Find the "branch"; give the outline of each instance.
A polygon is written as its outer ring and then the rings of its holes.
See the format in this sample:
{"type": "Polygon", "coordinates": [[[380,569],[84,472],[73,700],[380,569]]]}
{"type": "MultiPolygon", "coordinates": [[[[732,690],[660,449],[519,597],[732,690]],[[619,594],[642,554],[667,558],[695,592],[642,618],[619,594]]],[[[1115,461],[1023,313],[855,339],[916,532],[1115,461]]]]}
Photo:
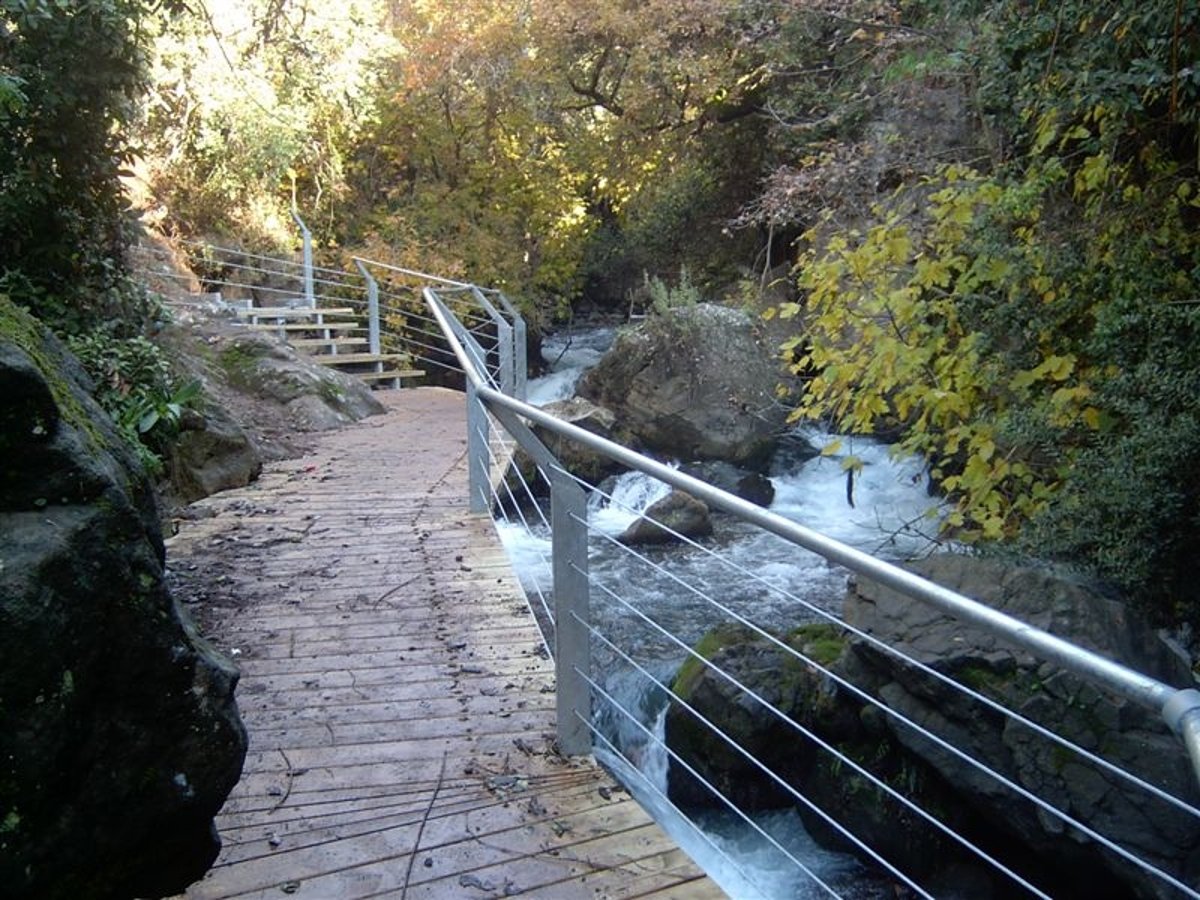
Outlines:
{"type": "Polygon", "coordinates": [[[598,106],[621,118],[626,111],[616,99],[624,73],[624,66],[618,74],[612,91],[607,95],[600,90],[600,83],[604,70],[607,66],[612,50],[611,44],[607,44],[593,64],[587,85],[582,85],[568,72],[567,81],[573,92],[591,101],[590,106],[598,106]]]}
{"type": "Polygon", "coordinates": [[[946,43],[944,38],[931,32],[897,23],[891,23],[861,20],[848,17],[827,10],[804,8],[803,3],[792,0],[792,5],[801,7],[800,12],[823,16],[832,20],[860,28],[899,32],[920,36],[936,42],[944,46],[946,43]]]}

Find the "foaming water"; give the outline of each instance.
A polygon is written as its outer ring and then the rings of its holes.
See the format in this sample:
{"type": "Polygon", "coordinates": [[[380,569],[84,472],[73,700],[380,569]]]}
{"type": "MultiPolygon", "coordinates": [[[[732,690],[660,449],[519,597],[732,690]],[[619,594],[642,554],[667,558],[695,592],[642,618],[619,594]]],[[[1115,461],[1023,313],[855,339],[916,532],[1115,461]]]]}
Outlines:
{"type": "MultiPolygon", "coordinates": [[[[714,514],[714,535],[698,546],[625,547],[614,539],[670,487],[645,474],[632,472],[618,477],[588,499],[592,623],[621,650],[593,644],[593,671],[614,702],[597,701],[596,725],[613,748],[598,745],[597,754],[672,836],[732,897],[750,900],[828,896],[824,883],[842,897],[872,900],[891,894],[851,857],[823,849],[809,837],[795,811],[756,814],[750,823],[730,812],[711,811],[690,822],[666,800],[669,756],[663,744],[668,686],[693,645],[714,625],[738,619],[780,632],[840,611],[846,584],[846,571],[795,545],[722,514],[714,514]]],[[[885,558],[900,559],[925,551],[938,525],[921,463],[894,459],[889,446],[866,438],[841,438],[841,448],[771,476],[776,495],[770,510],[814,530],[885,558]],[[849,488],[843,464],[848,455],[862,463],[849,488]]],[[[593,337],[576,334],[571,343],[548,339],[543,352],[557,370],[530,383],[531,403],[569,398],[581,373],[598,359],[612,339],[611,329],[593,337]]],[[[498,523],[501,536],[530,598],[552,602],[551,547],[548,529],[498,523]]],[[[837,438],[832,434],[804,428],[798,434],[819,449],[837,438]]]]}
{"type": "Polygon", "coordinates": [[[532,405],[543,406],[551,402],[568,399],[574,395],[577,384],[583,373],[596,365],[612,344],[616,331],[612,328],[594,328],[570,332],[560,332],[545,338],[542,345],[542,357],[549,369],[548,373],[542,377],[530,380],[527,386],[527,400],[532,405]]]}

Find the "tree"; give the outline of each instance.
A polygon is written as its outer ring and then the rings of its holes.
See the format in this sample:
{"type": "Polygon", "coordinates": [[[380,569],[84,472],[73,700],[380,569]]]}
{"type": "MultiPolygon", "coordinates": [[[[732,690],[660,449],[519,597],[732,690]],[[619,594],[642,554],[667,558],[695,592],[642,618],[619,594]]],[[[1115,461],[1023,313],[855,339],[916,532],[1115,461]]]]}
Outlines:
{"type": "Polygon", "coordinates": [[[1,0],[0,5],[0,237],[0,288],[58,327],[76,331],[113,316],[129,299],[121,290],[125,203],[119,175],[129,156],[125,128],[134,117],[144,81],[147,10],[135,0],[96,0],[86,3],[56,3],[45,0],[1,0]]]}
{"type": "Polygon", "coordinates": [[[384,26],[388,5],[380,0],[347,0],[332,14],[327,6],[307,0],[202,0],[174,12],[157,42],[152,89],[141,137],[158,200],[167,208],[172,225],[190,235],[232,233],[242,238],[286,247],[294,230],[289,213],[293,197],[314,228],[329,236],[346,198],[346,159],[369,121],[378,88],[378,72],[396,49],[384,26]]]}
{"type": "Polygon", "coordinates": [[[972,82],[980,86],[980,107],[1007,138],[991,168],[951,165],[883,202],[857,228],[817,227],[799,267],[803,299],[777,311],[805,323],[786,349],[796,371],[809,379],[797,416],[828,419],[848,431],[901,430],[901,449],[926,456],[951,508],[944,521],[958,539],[1018,545],[1040,555],[1056,556],[1110,579],[1165,618],[1200,618],[1193,590],[1200,494],[1187,472],[1200,460],[1200,305],[1200,184],[1197,116],[1200,82],[1183,62],[1200,52],[1200,12],[1172,2],[1110,4],[1101,13],[1087,3],[1029,4],[1014,1],[992,4],[971,33],[972,82]]]}

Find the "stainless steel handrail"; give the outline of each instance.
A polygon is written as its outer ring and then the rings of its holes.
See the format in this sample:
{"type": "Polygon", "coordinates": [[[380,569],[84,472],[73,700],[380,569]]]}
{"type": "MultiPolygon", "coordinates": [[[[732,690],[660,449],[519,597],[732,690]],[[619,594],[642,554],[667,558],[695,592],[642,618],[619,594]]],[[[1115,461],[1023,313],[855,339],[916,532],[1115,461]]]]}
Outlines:
{"type": "Polygon", "coordinates": [[[1200,690],[1171,686],[880,559],[771,512],[695,478],[574,425],[494,389],[487,385],[453,332],[448,312],[433,288],[423,290],[427,302],[481,402],[490,407],[505,410],[632,469],[648,474],[701,500],[874,581],[982,629],[1156,713],[1182,739],[1198,782],[1200,778],[1200,690]]]}

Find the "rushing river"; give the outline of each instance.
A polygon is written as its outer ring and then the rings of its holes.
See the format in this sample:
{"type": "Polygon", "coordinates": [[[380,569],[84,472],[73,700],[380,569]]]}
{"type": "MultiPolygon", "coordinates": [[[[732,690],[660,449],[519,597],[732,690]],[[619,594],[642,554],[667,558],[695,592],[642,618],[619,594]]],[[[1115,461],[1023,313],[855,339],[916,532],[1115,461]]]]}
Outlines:
{"type": "MultiPolygon", "coordinates": [[[[660,744],[667,697],[654,680],[668,685],[687,653],[662,630],[691,645],[733,612],[766,629],[786,630],[818,617],[810,606],[838,613],[846,583],[846,573],[813,554],[724,515],[714,515],[714,535],[701,545],[629,550],[612,539],[669,489],[642,473],[626,473],[594,490],[589,500],[591,600],[592,622],[647,674],[606,646],[593,647],[593,668],[616,703],[636,712],[637,723],[599,703],[598,726],[620,753],[598,748],[597,755],[614,770],[677,841],[735,898],[800,898],[827,896],[792,860],[797,860],[845,897],[874,898],[887,891],[848,857],[819,848],[811,841],[793,812],[761,815],[755,821],[783,850],[732,814],[713,814],[697,824],[685,821],[665,802],[667,757],[660,744]]],[[[775,498],[770,510],[839,540],[886,557],[900,558],[926,548],[919,529],[936,530],[923,515],[931,505],[921,465],[892,461],[887,446],[859,438],[845,441],[841,452],[772,470],[775,498]],[[841,453],[852,453],[864,463],[854,487],[854,507],[848,505],[841,453]]],[[[596,363],[613,339],[612,329],[597,329],[547,340],[542,351],[554,370],[529,384],[530,401],[539,405],[571,396],[581,373],[596,363]]],[[[507,549],[535,606],[550,600],[550,533],[542,526],[526,529],[520,522],[498,524],[507,549]]],[[[833,437],[810,429],[802,435],[819,448],[833,437]]]]}

